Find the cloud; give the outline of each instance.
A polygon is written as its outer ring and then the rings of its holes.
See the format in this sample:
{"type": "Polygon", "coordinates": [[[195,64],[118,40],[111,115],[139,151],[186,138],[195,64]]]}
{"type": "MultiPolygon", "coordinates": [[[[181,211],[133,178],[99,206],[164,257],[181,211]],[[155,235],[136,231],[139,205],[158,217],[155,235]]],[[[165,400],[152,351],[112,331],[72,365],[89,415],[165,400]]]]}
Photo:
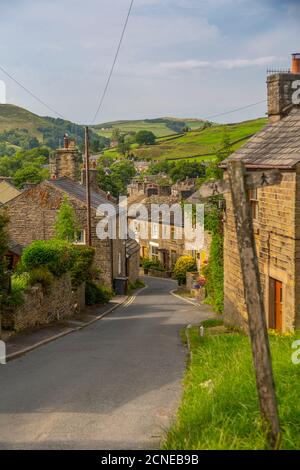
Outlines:
{"type": "Polygon", "coordinates": [[[263,66],[270,65],[283,60],[282,57],[270,56],[265,57],[261,57],[248,59],[227,59],[212,61],[191,60],[187,60],[170,62],[164,62],[159,64],[159,68],[164,71],[188,71],[200,69],[227,69],[236,69],[248,67],[263,66]]]}

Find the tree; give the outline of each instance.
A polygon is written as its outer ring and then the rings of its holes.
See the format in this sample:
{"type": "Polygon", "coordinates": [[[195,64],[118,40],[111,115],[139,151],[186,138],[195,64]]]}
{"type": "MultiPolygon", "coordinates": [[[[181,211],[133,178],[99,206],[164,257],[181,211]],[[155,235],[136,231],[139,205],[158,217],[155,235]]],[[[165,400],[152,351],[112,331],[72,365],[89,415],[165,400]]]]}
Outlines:
{"type": "Polygon", "coordinates": [[[128,143],[128,142],[124,140],[124,141],[119,143],[118,148],[119,153],[120,153],[125,156],[126,156],[126,153],[127,155],[130,149],[130,143],[128,143]]]}
{"type": "Polygon", "coordinates": [[[121,132],[119,128],[114,128],[112,132],[111,140],[119,143],[120,138],[121,136],[121,132]]]}
{"type": "Polygon", "coordinates": [[[60,208],[57,214],[57,218],[55,226],[55,232],[56,238],[60,240],[64,240],[70,242],[74,242],[76,238],[76,233],[79,229],[74,208],[70,205],[67,196],[64,196],[63,202],[61,203],[60,208]]]}
{"type": "Polygon", "coordinates": [[[156,138],[152,131],[142,130],[136,134],[136,142],[140,145],[154,145],[156,140],[156,138]]]}
{"type": "Polygon", "coordinates": [[[98,183],[100,188],[105,191],[109,191],[113,196],[117,197],[122,194],[126,195],[127,191],[127,186],[135,175],[136,171],[134,165],[131,161],[127,160],[120,160],[112,164],[109,169],[109,173],[102,167],[104,166],[99,166],[98,171],[98,183]]]}
{"type": "Polygon", "coordinates": [[[48,177],[48,169],[42,168],[36,164],[31,164],[15,171],[14,182],[15,186],[19,188],[23,188],[26,183],[30,183],[37,184],[39,183],[48,177]]]}

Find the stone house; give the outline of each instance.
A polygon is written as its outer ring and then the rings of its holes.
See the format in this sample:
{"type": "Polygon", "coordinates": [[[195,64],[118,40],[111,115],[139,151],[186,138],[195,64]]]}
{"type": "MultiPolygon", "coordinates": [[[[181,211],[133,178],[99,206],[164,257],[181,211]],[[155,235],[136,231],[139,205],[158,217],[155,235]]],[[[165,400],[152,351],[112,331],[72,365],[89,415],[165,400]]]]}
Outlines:
{"type": "Polygon", "coordinates": [[[186,199],[193,195],[195,192],[197,188],[196,187],[196,179],[194,178],[187,178],[183,181],[179,181],[175,184],[172,187],[172,196],[177,197],[180,199],[186,199]]]}
{"type": "Polygon", "coordinates": [[[127,187],[127,192],[129,197],[133,197],[138,195],[143,194],[148,197],[153,195],[160,196],[167,196],[171,195],[171,183],[169,178],[166,174],[162,174],[156,175],[146,175],[142,176],[134,177],[131,182],[127,187]]]}
{"type": "MultiPolygon", "coordinates": [[[[248,192],[251,203],[256,245],[268,327],[283,333],[300,327],[300,109],[299,104],[295,104],[295,87],[300,88],[300,55],[294,55],[292,71],[285,73],[274,73],[268,76],[267,82],[268,90],[268,106],[269,124],[248,141],[245,145],[233,154],[221,165],[225,170],[225,179],[227,160],[240,159],[244,162],[248,173],[260,170],[277,169],[282,172],[282,182],[274,186],[260,188],[248,192]]],[[[226,194],[226,214],[224,232],[225,307],[224,316],[225,322],[247,328],[247,314],[246,310],[232,203],[230,194],[226,194]]]]}
{"type": "Polygon", "coordinates": [[[170,207],[174,204],[180,204],[178,197],[152,195],[148,197],[142,193],[136,196],[128,199],[128,212],[131,223],[132,229],[136,234],[136,238],[140,245],[140,256],[143,258],[149,258],[159,261],[164,268],[171,273],[177,260],[181,256],[186,255],[190,255],[194,257],[200,270],[201,264],[207,260],[211,241],[209,233],[204,233],[204,246],[196,250],[192,251],[187,248],[184,232],[184,222],[178,223],[171,212],[169,221],[163,220],[161,212],[158,221],[151,220],[151,207],[153,204],[161,206],[165,205],[170,207]],[[144,215],[140,207],[147,208],[147,214],[144,215]]]}
{"type": "MultiPolygon", "coordinates": [[[[9,236],[16,243],[22,246],[26,246],[35,240],[46,240],[54,237],[57,214],[65,195],[74,209],[80,228],[78,236],[78,243],[86,244],[87,223],[86,192],[86,186],[78,182],[80,171],[79,167],[80,155],[76,146],[65,138],[64,147],[50,157],[50,169],[51,179],[29,188],[10,201],[5,204],[10,216],[8,231],[9,236]]],[[[96,232],[98,223],[103,216],[96,215],[100,204],[108,204],[112,206],[118,211],[117,206],[107,198],[105,193],[97,188],[95,184],[95,169],[91,168],[91,231],[92,245],[95,249],[95,266],[101,270],[100,279],[107,287],[113,287],[115,278],[128,276],[130,282],[134,282],[137,278],[139,266],[139,245],[134,241],[134,247],[131,239],[121,240],[118,236],[118,229],[116,239],[99,239],[96,232]]],[[[119,218],[117,215],[117,227],[119,218]]]]}

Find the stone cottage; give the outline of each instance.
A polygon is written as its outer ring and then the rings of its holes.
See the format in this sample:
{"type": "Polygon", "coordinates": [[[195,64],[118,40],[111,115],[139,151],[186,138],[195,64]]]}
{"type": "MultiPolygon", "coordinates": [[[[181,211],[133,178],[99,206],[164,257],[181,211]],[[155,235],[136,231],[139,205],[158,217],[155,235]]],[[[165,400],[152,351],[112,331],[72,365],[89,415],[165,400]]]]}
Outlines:
{"type": "MultiPolygon", "coordinates": [[[[225,179],[227,161],[233,159],[242,159],[249,173],[264,169],[279,169],[282,174],[282,182],[274,186],[260,188],[248,192],[252,211],[260,273],[268,327],[283,333],[300,327],[300,107],[295,92],[300,86],[300,55],[296,53],[293,57],[293,64],[290,72],[282,73],[273,73],[267,78],[269,124],[248,141],[245,145],[233,154],[221,165],[225,170],[225,179]]],[[[226,193],[226,216],[224,232],[225,306],[224,316],[226,323],[246,328],[247,318],[234,218],[231,196],[226,193]]]]}
{"type": "MultiPolygon", "coordinates": [[[[86,195],[86,186],[77,182],[80,175],[80,154],[74,143],[69,141],[65,136],[64,147],[58,150],[50,159],[50,169],[51,179],[29,188],[13,199],[5,204],[10,216],[8,231],[9,236],[16,243],[24,247],[35,240],[46,240],[54,237],[54,228],[58,211],[65,195],[75,210],[80,227],[77,243],[86,244],[87,222],[86,195]]],[[[91,168],[91,227],[92,245],[95,249],[95,265],[101,270],[100,277],[102,282],[109,287],[113,287],[114,278],[128,276],[130,282],[134,282],[138,276],[139,264],[139,245],[134,241],[134,247],[131,239],[123,240],[117,238],[113,240],[109,239],[101,240],[97,237],[96,228],[101,217],[97,216],[97,209],[100,204],[110,204],[116,207],[113,201],[109,200],[104,192],[96,188],[95,181],[95,169],[91,168]]]]}

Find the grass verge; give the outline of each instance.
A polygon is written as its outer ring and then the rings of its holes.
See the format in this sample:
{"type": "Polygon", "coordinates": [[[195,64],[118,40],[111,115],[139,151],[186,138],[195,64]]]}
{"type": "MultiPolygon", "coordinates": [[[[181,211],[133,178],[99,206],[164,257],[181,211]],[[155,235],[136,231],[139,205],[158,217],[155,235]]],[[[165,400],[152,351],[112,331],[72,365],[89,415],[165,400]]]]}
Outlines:
{"type": "MultiPolygon", "coordinates": [[[[241,334],[229,332],[225,334],[209,334],[209,327],[216,324],[205,324],[207,334],[201,338],[198,333],[199,328],[192,328],[188,330],[189,340],[192,353],[184,381],[184,394],[175,425],[169,430],[163,449],[177,450],[198,449],[221,450],[265,449],[265,437],[262,429],[255,382],[249,338],[241,334]]],[[[293,340],[300,338],[300,332],[292,337],[270,336],[273,364],[283,438],[282,443],[282,449],[300,449],[300,444],[300,365],[294,365],[291,360],[293,340]]]]}

